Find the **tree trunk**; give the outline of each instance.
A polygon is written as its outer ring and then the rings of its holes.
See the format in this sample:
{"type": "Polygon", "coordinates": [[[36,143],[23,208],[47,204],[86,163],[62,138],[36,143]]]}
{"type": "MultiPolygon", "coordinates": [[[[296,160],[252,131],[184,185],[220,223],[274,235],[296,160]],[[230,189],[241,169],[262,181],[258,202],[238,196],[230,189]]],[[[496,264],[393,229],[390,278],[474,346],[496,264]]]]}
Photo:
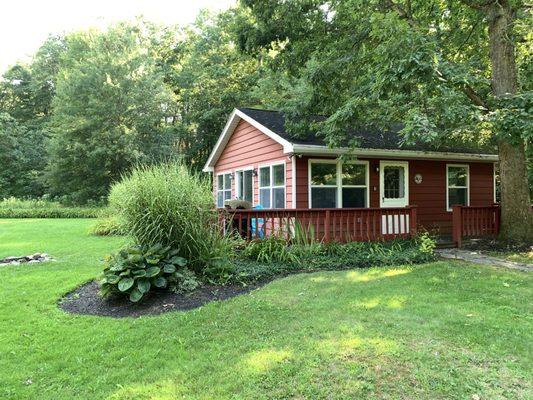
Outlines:
{"type": "MultiPolygon", "coordinates": [[[[533,214],[531,210],[527,177],[525,147],[523,141],[517,146],[502,140],[498,142],[500,162],[501,186],[501,228],[500,232],[502,239],[533,242],[533,214]]],[[[513,11],[507,0],[500,0],[491,2],[486,9],[489,26],[489,48],[492,71],[492,86],[493,94],[497,97],[515,95],[517,88],[517,71],[515,61],[513,34],[513,11]]]]}

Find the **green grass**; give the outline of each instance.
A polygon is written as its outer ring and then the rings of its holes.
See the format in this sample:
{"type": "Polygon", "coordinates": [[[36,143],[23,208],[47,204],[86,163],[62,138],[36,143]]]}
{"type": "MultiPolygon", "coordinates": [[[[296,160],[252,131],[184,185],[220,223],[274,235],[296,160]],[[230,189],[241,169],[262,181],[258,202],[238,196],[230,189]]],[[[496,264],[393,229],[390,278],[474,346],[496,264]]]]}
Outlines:
{"type": "Polygon", "coordinates": [[[492,252],[488,252],[489,255],[511,261],[522,263],[531,264],[533,265],[533,251],[525,252],[498,252],[494,251],[492,252]]]}
{"type": "Polygon", "coordinates": [[[95,276],[101,269],[101,257],[121,246],[125,238],[88,236],[90,220],[0,220],[0,257],[44,251],[59,259],[53,264],[0,267],[0,399],[167,399],[182,398],[205,399],[279,399],[283,398],[334,399],[366,398],[371,399],[471,399],[532,398],[533,279],[531,274],[456,262],[440,262],[406,267],[300,274],[277,280],[252,293],[185,313],[178,312],[136,319],[115,319],[65,314],[56,307],[56,301],[64,293],[95,276]]]}
{"type": "Polygon", "coordinates": [[[26,200],[12,197],[10,198],[0,199],[0,218],[97,218],[101,213],[104,208],[93,206],[67,206],[55,201],[36,199],[30,199],[26,200]]]}

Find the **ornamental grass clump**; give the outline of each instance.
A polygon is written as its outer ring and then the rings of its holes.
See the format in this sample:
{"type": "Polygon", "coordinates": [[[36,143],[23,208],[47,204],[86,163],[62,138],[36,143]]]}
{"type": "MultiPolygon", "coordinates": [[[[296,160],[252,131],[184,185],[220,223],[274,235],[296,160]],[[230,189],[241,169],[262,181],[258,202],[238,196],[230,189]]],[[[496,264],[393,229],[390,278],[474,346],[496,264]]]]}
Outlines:
{"type": "Polygon", "coordinates": [[[214,205],[210,181],[205,177],[190,172],[186,166],[178,163],[170,163],[153,166],[141,166],[136,168],[120,182],[112,187],[109,197],[109,205],[117,213],[125,232],[131,236],[136,245],[149,246],[160,244],[176,251],[176,255],[188,260],[190,269],[203,275],[207,267],[227,259],[232,251],[231,239],[221,234],[214,205]]]}

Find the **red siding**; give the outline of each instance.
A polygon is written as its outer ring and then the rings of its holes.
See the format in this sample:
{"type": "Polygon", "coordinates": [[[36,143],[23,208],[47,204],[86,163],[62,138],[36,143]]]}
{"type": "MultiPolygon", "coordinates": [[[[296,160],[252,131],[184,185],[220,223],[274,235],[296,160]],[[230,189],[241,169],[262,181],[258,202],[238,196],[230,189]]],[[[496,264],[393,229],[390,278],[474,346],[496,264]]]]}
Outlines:
{"type": "MultiPolygon", "coordinates": [[[[452,214],[446,210],[446,164],[468,164],[470,168],[470,205],[477,206],[492,205],[494,197],[493,163],[472,163],[448,161],[408,160],[398,160],[409,162],[409,205],[418,205],[418,217],[421,224],[428,229],[436,228],[441,233],[451,233],[452,214]],[[414,182],[415,174],[421,174],[423,179],[419,185],[414,182]]],[[[218,173],[227,172],[233,172],[244,167],[252,167],[256,169],[262,165],[281,162],[285,162],[286,178],[286,208],[293,208],[292,197],[292,160],[283,151],[283,147],[272,139],[247,122],[240,121],[229,140],[214,168],[215,178],[218,173]]],[[[296,208],[308,208],[308,159],[319,157],[296,156],[296,208]]],[[[370,207],[380,207],[379,178],[379,172],[375,170],[379,167],[380,158],[359,158],[369,161],[369,173],[370,207]]],[[[258,204],[258,177],[254,177],[253,183],[254,193],[254,204],[258,204]]],[[[232,196],[235,196],[235,188],[232,182],[232,196]]]]}
{"type": "MultiPolygon", "coordinates": [[[[286,194],[286,208],[292,208],[292,163],[288,156],[283,153],[283,147],[272,139],[244,120],[241,120],[235,129],[217,162],[214,169],[214,184],[216,187],[216,174],[224,172],[234,172],[244,167],[252,167],[256,169],[261,165],[273,163],[285,162],[286,180],[285,192],[286,194]]],[[[258,203],[258,177],[253,177],[254,205],[258,203]]],[[[234,182],[232,182],[232,196],[236,196],[234,182]]]]}
{"type": "MultiPolygon", "coordinates": [[[[418,216],[420,224],[429,229],[437,228],[441,233],[451,233],[451,213],[446,210],[446,164],[468,164],[470,169],[470,205],[475,206],[492,205],[494,198],[493,163],[474,163],[447,161],[407,160],[400,160],[409,162],[409,205],[418,205],[418,216]],[[414,183],[414,176],[419,173],[424,177],[421,184],[414,183]]],[[[297,158],[296,173],[296,202],[298,208],[308,208],[308,159],[317,157],[304,157],[297,158]]],[[[369,177],[370,207],[380,207],[379,174],[376,170],[379,165],[380,159],[366,159],[361,157],[360,160],[368,160],[370,169],[369,177]]]]}

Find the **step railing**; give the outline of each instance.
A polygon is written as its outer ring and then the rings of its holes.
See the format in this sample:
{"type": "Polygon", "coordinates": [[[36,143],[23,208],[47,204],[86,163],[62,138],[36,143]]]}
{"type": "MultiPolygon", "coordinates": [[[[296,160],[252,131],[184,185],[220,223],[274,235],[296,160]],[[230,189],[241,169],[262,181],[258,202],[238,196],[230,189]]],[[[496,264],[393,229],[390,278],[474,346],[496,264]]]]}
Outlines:
{"type": "Polygon", "coordinates": [[[417,230],[417,210],[416,206],[395,208],[365,208],[323,209],[276,209],[254,210],[237,210],[231,211],[219,208],[219,216],[223,223],[222,226],[226,233],[230,231],[235,232],[247,240],[259,239],[274,235],[290,240],[303,235],[305,240],[329,242],[371,241],[413,237],[417,230]]]}

